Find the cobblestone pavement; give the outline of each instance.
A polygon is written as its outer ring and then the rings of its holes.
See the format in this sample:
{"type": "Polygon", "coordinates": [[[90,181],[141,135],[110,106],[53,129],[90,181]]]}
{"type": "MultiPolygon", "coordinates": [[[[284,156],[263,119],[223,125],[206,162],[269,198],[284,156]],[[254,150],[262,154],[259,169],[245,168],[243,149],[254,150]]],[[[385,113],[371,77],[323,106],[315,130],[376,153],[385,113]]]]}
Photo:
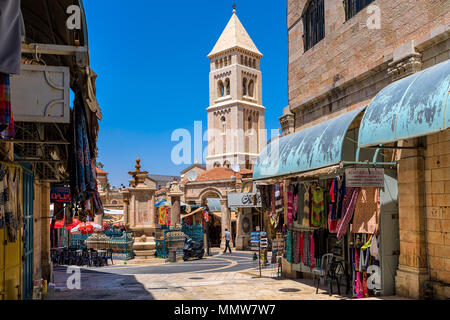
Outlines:
{"type": "Polygon", "coordinates": [[[46,300],[180,300],[304,300],[337,300],[348,299],[348,297],[328,294],[325,287],[320,288],[317,295],[312,280],[293,280],[276,277],[276,269],[271,267],[265,268],[262,272],[262,278],[259,277],[259,270],[252,260],[252,254],[248,252],[233,252],[233,254],[216,254],[205,259],[183,262],[160,264],[148,266],[128,265],[123,264],[98,268],[81,268],[81,289],[68,290],[67,285],[67,278],[71,275],[66,273],[66,267],[55,267],[54,274],[56,288],[55,292],[47,295],[46,300]]]}

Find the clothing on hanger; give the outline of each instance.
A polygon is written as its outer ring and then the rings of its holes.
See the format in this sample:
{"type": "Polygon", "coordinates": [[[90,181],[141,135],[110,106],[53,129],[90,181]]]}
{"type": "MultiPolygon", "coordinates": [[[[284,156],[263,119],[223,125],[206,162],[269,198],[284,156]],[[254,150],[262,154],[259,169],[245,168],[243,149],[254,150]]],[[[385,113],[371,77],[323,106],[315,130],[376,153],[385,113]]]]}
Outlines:
{"type": "MultiPolygon", "coordinates": [[[[11,93],[10,78],[9,74],[0,73],[0,132],[0,136],[8,138],[14,138],[15,134],[15,127],[13,117],[11,102],[11,93]]],[[[3,46],[4,45],[0,46],[0,50],[1,52],[3,46]]],[[[1,13],[0,18],[1,20],[1,13]]]]}
{"type": "Polygon", "coordinates": [[[362,188],[359,195],[356,203],[354,216],[352,224],[352,233],[361,233],[372,234],[378,231],[380,212],[380,195],[379,188],[362,188]]]}
{"type": "Polygon", "coordinates": [[[338,239],[345,235],[347,231],[349,223],[353,216],[355,205],[356,207],[356,202],[359,194],[360,188],[348,188],[348,195],[344,198],[343,208],[345,208],[345,213],[344,217],[338,227],[338,231],[337,236],[338,239]]]}

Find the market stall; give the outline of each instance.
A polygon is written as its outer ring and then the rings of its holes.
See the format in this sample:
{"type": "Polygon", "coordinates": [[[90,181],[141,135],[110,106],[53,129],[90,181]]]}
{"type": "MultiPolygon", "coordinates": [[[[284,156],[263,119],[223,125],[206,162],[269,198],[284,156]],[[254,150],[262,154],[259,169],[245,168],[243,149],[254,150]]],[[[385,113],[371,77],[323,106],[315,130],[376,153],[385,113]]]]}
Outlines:
{"type": "Polygon", "coordinates": [[[394,287],[394,276],[397,263],[396,257],[398,222],[395,218],[397,210],[397,189],[395,164],[391,162],[382,162],[388,157],[376,150],[363,150],[357,148],[357,139],[359,124],[365,108],[360,108],[314,126],[279,139],[267,147],[258,160],[254,172],[254,178],[261,194],[262,208],[269,220],[273,239],[273,233],[282,232],[285,240],[285,269],[290,271],[289,276],[317,278],[321,270],[328,270],[333,262],[340,261],[341,268],[339,276],[343,284],[348,283],[352,297],[362,298],[374,295],[383,295],[392,294],[394,287]],[[386,237],[384,233],[390,233],[390,238],[386,237]],[[331,255],[332,259],[322,259],[331,255]]]}

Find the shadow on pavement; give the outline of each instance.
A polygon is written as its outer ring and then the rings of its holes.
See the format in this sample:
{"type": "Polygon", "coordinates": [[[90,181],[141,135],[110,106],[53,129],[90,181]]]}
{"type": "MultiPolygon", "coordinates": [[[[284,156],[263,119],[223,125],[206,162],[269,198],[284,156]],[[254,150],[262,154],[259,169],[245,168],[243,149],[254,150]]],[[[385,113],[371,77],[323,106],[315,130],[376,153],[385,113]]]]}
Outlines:
{"type": "Polygon", "coordinates": [[[68,266],[57,266],[53,268],[54,281],[56,288],[46,296],[45,300],[140,300],[154,300],[153,295],[146,290],[145,286],[136,280],[135,276],[127,275],[114,274],[101,271],[101,268],[72,268],[68,270],[68,266]],[[80,273],[78,277],[78,269],[80,273]]]}

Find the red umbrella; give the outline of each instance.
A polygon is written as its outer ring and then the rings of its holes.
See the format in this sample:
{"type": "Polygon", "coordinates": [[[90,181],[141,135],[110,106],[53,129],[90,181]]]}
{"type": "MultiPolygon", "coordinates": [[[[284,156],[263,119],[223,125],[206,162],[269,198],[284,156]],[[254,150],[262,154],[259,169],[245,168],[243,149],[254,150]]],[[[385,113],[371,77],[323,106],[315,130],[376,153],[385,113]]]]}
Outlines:
{"type": "Polygon", "coordinates": [[[82,234],[89,234],[94,232],[94,228],[92,224],[88,223],[80,223],[82,224],[78,225],[78,229],[80,230],[82,234]]]}
{"type": "Polygon", "coordinates": [[[65,228],[66,230],[70,230],[75,227],[81,223],[81,221],[78,221],[80,220],[74,218],[72,222],[72,224],[66,226],[65,228]]]}
{"type": "Polygon", "coordinates": [[[56,229],[60,229],[64,227],[64,220],[59,220],[55,222],[54,227],[56,229]]]}

